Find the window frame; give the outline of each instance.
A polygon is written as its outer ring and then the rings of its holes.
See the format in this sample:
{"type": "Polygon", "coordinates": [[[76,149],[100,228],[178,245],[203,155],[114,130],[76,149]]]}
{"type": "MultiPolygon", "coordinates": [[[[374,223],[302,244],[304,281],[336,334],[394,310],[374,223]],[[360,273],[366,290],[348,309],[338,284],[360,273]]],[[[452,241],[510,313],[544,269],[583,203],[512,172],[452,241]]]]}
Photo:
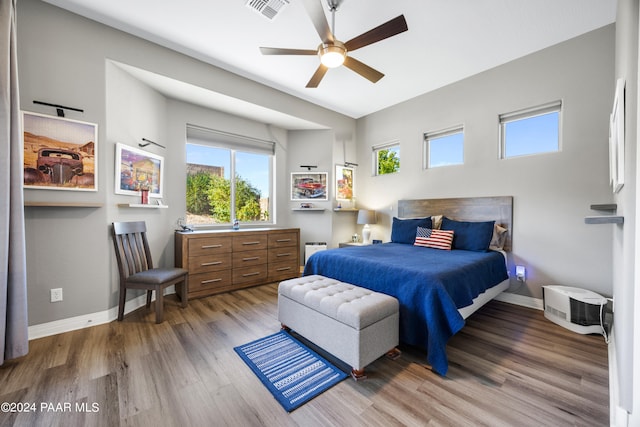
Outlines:
{"type": "Polygon", "coordinates": [[[562,150],[562,107],[563,103],[561,99],[541,105],[507,113],[500,114],[498,117],[499,133],[499,159],[508,159],[531,156],[546,154],[557,153],[562,150]],[[548,151],[539,151],[523,154],[511,155],[507,156],[507,134],[505,126],[510,123],[546,115],[557,112],[558,118],[557,149],[548,151]]]}
{"type": "Polygon", "coordinates": [[[258,139],[192,125],[188,125],[185,146],[185,156],[189,145],[195,145],[229,151],[229,168],[230,202],[229,222],[212,222],[205,224],[190,224],[195,228],[207,228],[231,225],[237,216],[236,209],[236,183],[237,153],[260,154],[267,157],[269,169],[269,175],[268,179],[269,185],[267,221],[245,221],[241,223],[249,226],[264,225],[276,225],[275,215],[276,209],[275,197],[276,193],[275,183],[276,165],[275,142],[258,139]]]}
{"type": "Polygon", "coordinates": [[[381,176],[394,174],[400,172],[400,163],[396,171],[382,174],[379,173],[379,152],[383,150],[387,150],[396,147],[398,148],[398,158],[400,162],[400,151],[401,145],[399,140],[394,140],[388,142],[372,146],[372,176],[381,176]]]}
{"type": "Polygon", "coordinates": [[[465,136],[464,129],[464,125],[458,125],[437,131],[425,132],[423,135],[423,169],[431,169],[443,167],[464,165],[465,156],[464,155],[465,142],[464,137],[465,136]],[[462,137],[462,160],[458,163],[453,163],[442,165],[430,165],[432,159],[430,143],[431,141],[450,136],[456,135],[461,133],[462,137]]]}

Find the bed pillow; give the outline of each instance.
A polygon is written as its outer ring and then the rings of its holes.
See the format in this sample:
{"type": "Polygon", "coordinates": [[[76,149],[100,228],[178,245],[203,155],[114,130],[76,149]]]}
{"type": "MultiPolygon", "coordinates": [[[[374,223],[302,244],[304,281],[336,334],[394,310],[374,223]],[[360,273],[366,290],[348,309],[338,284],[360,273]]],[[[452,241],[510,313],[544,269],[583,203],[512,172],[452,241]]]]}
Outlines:
{"type": "Polygon", "coordinates": [[[392,224],[391,242],[398,243],[412,244],[414,243],[418,226],[426,228],[432,228],[431,218],[405,219],[399,219],[394,216],[392,224]]]}
{"type": "Polygon", "coordinates": [[[444,217],[442,223],[441,230],[454,230],[453,249],[459,249],[472,251],[487,252],[493,233],[495,221],[473,222],[461,221],[457,221],[444,217]]]}
{"type": "Polygon", "coordinates": [[[431,216],[432,225],[432,229],[441,229],[441,226],[443,215],[434,215],[436,216],[431,216]]]}
{"type": "Polygon", "coordinates": [[[454,231],[450,230],[442,230],[418,227],[416,233],[414,245],[445,250],[451,250],[452,243],[454,236],[454,231]]]}
{"type": "Polygon", "coordinates": [[[501,226],[497,224],[494,225],[493,235],[489,245],[489,249],[496,251],[503,250],[506,241],[508,229],[501,226]]]}

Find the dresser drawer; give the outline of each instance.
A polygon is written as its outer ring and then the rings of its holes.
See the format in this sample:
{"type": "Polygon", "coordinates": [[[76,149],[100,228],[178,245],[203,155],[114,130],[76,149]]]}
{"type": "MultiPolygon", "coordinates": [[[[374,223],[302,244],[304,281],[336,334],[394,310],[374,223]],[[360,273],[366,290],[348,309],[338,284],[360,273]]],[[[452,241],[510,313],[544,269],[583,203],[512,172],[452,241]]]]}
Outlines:
{"type": "Polygon", "coordinates": [[[300,267],[296,261],[289,260],[289,261],[278,262],[274,263],[269,263],[268,279],[271,283],[271,281],[277,281],[299,276],[300,272],[299,271],[300,267]]]}
{"type": "Polygon", "coordinates": [[[196,274],[189,274],[189,294],[196,293],[202,293],[205,291],[212,293],[221,292],[230,288],[232,284],[231,270],[225,270],[221,271],[196,274]]]}
{"type": "Polygon", "coordinates": [[[270,233],[269,235],[268,242],[269,248],[289,247],[298,245],[298,234],[294,232],[283,232],[281,233],[270,233]]]}
{"type": "Polygon", "coordinates": [[[244,285],[256,283],[262,283],[267,279],[268,275],[267,264],[258,265],[244,268],[233,269],[232,277],[232,281],[233,285],[244,285]]]}
{"type": "Polygon", "coordinates": [[[271,263],[289,261],[297,263],[298,261],[298,250],[297,246],[295,247],[283,247],[279,248],[269,249],[268,254],[268,261],[271,265],[271,263]]]}
{"type": "Polygon", "coordinates": [[[232,268],[232,255],[230,251],[226,253],[216,253],[208,255],[189,257],[188,264],[189,273],[195,274],[213,271],[218,271],[232,268]]]}
{"type": "Polygon", "coordinates": [[[233,253],[233,262],[232,264],[234,269],[263,264],[266,264],[268,259],[266,249],[262,249],[260,250],[256,250],[237,252],[233,253]]]}
{"type": "Polygon", "coordinates": [[[268,240],[267,235],[263,233],[264,234],[252,234],[233,236],[233,252],[245,251],[262,249],[266,249],[268,240]]]}
{"type": "Polygon", "coordinates": [[[199,238],[189,239],[188,246],[189,248],[188,253],[189,257],[221,253],[231,252],[232,248],[232,239],[229,237],[207,237],[203,238],[199,238]]]}

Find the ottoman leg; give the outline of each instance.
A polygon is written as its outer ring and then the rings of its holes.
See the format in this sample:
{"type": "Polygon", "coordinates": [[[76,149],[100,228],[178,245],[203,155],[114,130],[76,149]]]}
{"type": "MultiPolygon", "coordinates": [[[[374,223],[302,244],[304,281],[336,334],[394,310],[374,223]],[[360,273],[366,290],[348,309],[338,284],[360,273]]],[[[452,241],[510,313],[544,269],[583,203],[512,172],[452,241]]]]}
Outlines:
{"type": "Polygon", "coordinates": [[[390,350],[384,355],[389,359],[391,360],[395,360],[397,359],[401,356],[402,352],[397,348],[394,348],[390,350]]]}
{"type": "Polygon", "coordinates": [[[291,327],[290,329],[287,325],[281,323],[281,329],[285,331],[289,332],[291,331],[291,327]]]}
{"type": "Polygon", "coordinates": [[[353,368],[350,374],[352,378],[356,381],[364,380],[367,379],[367,375],[365,373],[364,369],[357,369],[353,368]]]}

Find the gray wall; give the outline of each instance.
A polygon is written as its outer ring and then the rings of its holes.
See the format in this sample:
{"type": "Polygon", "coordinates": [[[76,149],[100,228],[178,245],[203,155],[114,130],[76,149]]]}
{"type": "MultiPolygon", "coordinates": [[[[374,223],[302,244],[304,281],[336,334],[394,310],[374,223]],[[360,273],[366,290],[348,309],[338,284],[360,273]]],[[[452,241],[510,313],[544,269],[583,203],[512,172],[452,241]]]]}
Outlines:
{"type": "Polygon", "coordinates": [[[615,28],[611,25],[373,114],[358,120],[357,137],[358,168],[357,173],[359,202],[378,210],[381,220],[373,229],[374,238],[389,239],[391,217],[397,214],[397,199],[510,195],[514,197],[513,250],[509,257],[511,273],[514,277],[514,263],[527,267],[527,285],[512,283],[512,292],[541,298],[541,284],[560,284],[582,287],[610,296],[612,292],[611,253],[613,225],[585,225],[583,217],[597,214],[589,209],[591,204],[612,202],[613,196],[609,185],[608,156],[608,121],[612,100],[615,28]],[[561,152],[502,160],[498,158],[498,115],[557,100],[563,100],[561,152]],[[447,128],[464,124],[464,165],[422,170],[423,133],[447,128]],[[401,170],[396,174],[374,177],[371,170],[372,146],[395,140],[400,141],[401,170]]]}
{"type": "MultiPolygon", "coordinates": [[[[173,265],[173,232],[177,217],[184,216],[185,204],[185,124],[189,123],[266,139],[272,135],[279,139],[275,180],[277,188],[285,188],[289,181],[289,165],[309,161],[302,148],[294,150],[301,158],[290,160],[289,132],[260,123],[166,98],[123,71],[115,63],[126,64],[314,122],[333,130],[324,142],[319,154],[326,158],[325,167],[330,171],[333,161],[334,135],[354,135],[355,120],[314,105],[217,68],[81,17],[37,0],[21,0],[18,5],[18,56],[22,110],[54,115],[54,110],[33,104],[35,99],[84,109],[84,113],[67,112],[66,117],[98,124],[98,192],[25,190],[25,201],[104,203],[100,208],[27,207],[26,211],[29,324],[33,325],[102,312],[115,306],[117,297],[117,274],[109,228],[111,222],[144,219],[149,227],[155,265],[173,265]],[[148,151],[165,156],[165,202],[169,209],[133,209],[116,207],[118,203],[136,203],[138,198],[114,194],[115,144],[119,142],[136,147],[143,137],[159,142],[168,148],[147,147],[148,151]],[[63,287],[64,302],[49,303],[49,289],[63,287]]],[[[277,191],[277,226],[298,226],[307,229],[315,227],[314,218],[305,216],[292,224],[289,196],[286,191],[277,191]]],[[[325,235],[331,235],[331,220],[323,225],[325,235]]],[[[300,138],[298,144],[310,144],[315,142],[300,138]]]]}
{"type": "MultiPolygon", "coordinates": [[[[637,312],[640,296],[635,288],[638,281],[636,274],[638,268],[637,251],[638,234],[636,223],[638,213],[637,206],[637,176],[638,76],[638,21],[639,9],[637,0],[620,0],[618,4],[616,22],[615,74],[609,83],[613,94],[617,78],[623,78],[626,84],[625,95],[625,184],[615,198],[618,208],[618,214],[623,215],[625,219],[624,226],[616,227],[613,236],[613,291],[615,311],[614,332],[615,356],[618,373],[615,383],[619,387],[611,391],[612,395],[618,396],[618,406],[631,413],[635,404],[634,418],[627,425],[640,425],[639,403],[640,399],[640,373],[633,363],[640,346],[640,329],[637,312]]],[[[612,412],[618,408],[611,408],[612,412]]],[[[625,425],[618,423],[614,425],[625,425]]]]}

